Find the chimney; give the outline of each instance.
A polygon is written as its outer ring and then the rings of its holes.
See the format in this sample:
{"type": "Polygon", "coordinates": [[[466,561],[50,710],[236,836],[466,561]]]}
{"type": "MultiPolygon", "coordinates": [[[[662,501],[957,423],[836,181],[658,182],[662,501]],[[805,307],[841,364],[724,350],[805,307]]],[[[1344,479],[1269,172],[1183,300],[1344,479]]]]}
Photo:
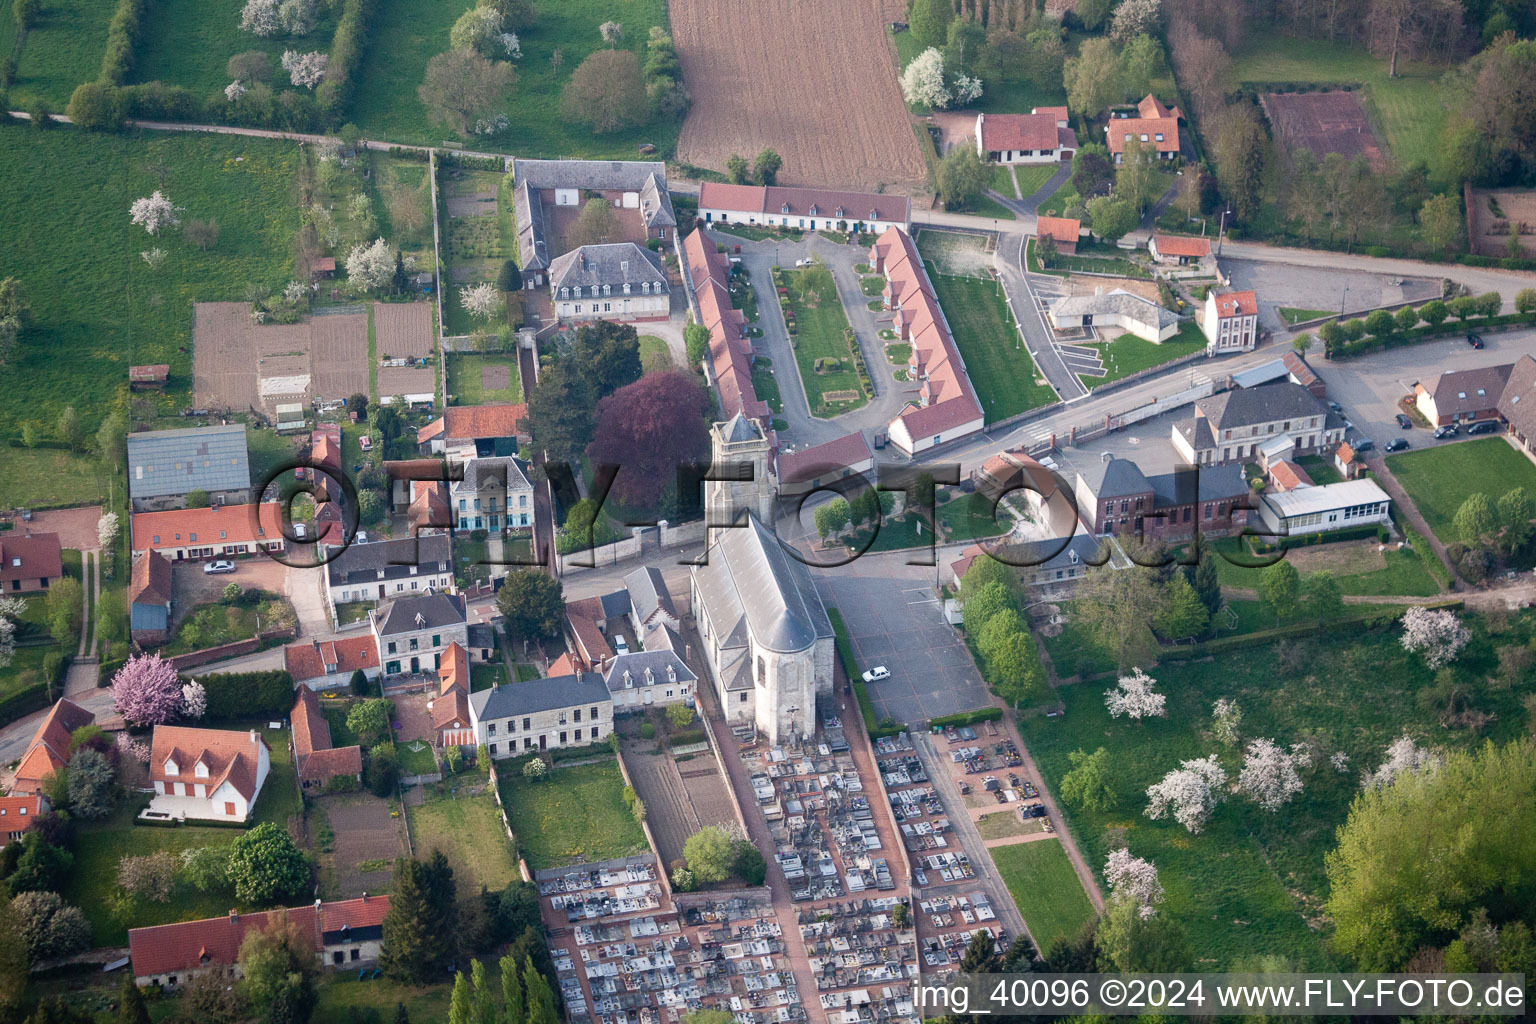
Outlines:
{"type": "Polygon", "coordinates": [[[230,923],[234,924],[238,922],[239,916],[237,909],[231,908],[228,913],[230,923]]]}
{"type": "Polygon", "coordinates": [[[363,891],[361,895],[361,899],[363,903],[366,903],[368,899],[368,895],[367,891],[363,891]]]}
{"type": "Polygon", "coordinates": [[[317,897],[314,901],[314,908],[317,912],[321,910],[322,904],[322,900],[317,897]]]}
{"type": "Polygon", "coordinates": [[[250,730],[250,737],[253,744],[258,743],[258,734],[255,728],[250,730]]]}

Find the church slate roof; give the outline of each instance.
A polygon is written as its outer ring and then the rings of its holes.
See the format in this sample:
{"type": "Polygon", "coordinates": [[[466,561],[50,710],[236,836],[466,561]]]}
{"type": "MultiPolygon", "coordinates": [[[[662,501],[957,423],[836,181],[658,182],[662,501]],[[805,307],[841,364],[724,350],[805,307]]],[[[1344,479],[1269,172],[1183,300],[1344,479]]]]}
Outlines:
{"type": "Polygon", "coordinates": [[[703,605],[725,646],[743,621],[754,643],[773,652],[789,653],[807,650],[820,638],[832,638],[834,630],[806,565],[794,557],[770,529],[749,513],[742,528],[721,530],[719,542],[709,551],[709,564],[694,569],[703,605]]]}

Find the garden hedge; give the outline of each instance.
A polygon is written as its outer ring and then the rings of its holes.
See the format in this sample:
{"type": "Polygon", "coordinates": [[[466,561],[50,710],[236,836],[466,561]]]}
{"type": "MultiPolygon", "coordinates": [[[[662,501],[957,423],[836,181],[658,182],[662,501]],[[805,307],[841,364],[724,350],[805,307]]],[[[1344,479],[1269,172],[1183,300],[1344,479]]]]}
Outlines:
{"type": "Polygon", "coordinates": [[[44,682],[27,687],[0,700],[0,725],[5,725],[38,711],[48,706],[48,684],[44,682]]]}
{"type": "Polygon", "coordinates": [[[1427,325],[1389,334],[1336,344],[1325,344],[1325,357],[1331,360],[1348,358],[1373,352],[1412,344],[1425,340],[1486,329],[1536,324],[1536,313],[1515,313],[1489,317],[1480,317],[1464,321],[1449,319],[1437,326],[1427,325]]]}
{"type": "Polygon", "coordinates": [[[131,75],[142,23],[146,0],[119,0],[109,23],[107,40],[99,77],[101,82],[117,86],[123,85],[131,75]]]}
{"type": "Polygon", "coordinates": [[[261,716],[284,717],[291,711],[295,700],[294,680],[289,672],[282,670],[226,674],[184,675],[183,680],[197,679],[205,688],[207,696],[206,720],[239,719],[261,716]]]}
{"type": "Polygon", "coordinates": [[[350,108],[356,85],[356,80],[367,45],[370,26],[375,20],[377,0],[344,0],[343,10],[334,36],[325,79],[317,89],[316,96],[319,109],[329,120],[336,121],[350,108]]]}
{"type": "Polygon", "coordinates": [[[1003,709],[994,707],[934,718],[929,721],[930,727],[946,728],[951,727],[961,727],[989,721],[997,721],[1003,718],[1003,709]]]}

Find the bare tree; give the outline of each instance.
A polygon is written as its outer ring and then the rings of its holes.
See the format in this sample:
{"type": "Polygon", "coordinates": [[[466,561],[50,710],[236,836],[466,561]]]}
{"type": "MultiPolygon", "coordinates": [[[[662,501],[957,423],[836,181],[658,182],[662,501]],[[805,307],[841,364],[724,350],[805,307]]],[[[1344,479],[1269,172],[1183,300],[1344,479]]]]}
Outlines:
{"type": "Polygon", "coordinates": [[[426,78],[418,90],[418,96],[433,117],[463,135],[467,135],[475,118],[496,106],[503,104],[511,87],[516,80],[516,72],[510,63],[490,60],[471,50],[449,50],[432,58],[426,68],[426,78]]]}
{"type": "Polygon", "coordinates": [[[595,51],[577,67],[563,93],[562,112],[569,118],[589,125],[595,133],[613,132],[642,123],[650,110],[638,57],[632,51],[608,49],[595,51]]]}

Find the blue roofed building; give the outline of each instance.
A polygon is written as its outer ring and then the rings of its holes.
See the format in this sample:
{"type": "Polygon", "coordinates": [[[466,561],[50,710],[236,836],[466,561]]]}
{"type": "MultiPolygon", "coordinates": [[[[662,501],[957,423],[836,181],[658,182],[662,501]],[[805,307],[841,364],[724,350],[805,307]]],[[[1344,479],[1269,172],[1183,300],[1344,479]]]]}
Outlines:
{"type": "Polygon", "coordinates": [[[250,500],[251,484],[245,425],[237,424],[134,433],[127,436],[129,490],[134,512],[186,508],[186,495],[195,491],[207,492],[210,506],[245,504],[250,500]]]}

